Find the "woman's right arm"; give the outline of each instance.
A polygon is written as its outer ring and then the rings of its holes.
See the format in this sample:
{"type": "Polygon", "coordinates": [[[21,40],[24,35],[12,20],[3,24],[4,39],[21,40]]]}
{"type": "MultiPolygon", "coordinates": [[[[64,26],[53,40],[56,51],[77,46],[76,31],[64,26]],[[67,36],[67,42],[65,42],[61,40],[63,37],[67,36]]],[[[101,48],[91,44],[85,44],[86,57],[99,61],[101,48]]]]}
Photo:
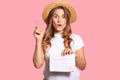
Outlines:
{"type": "Polygon", "coordinates": [[[34,34],[34,36],[36,39],[36,43],[33,57],[33,63],[36,68],[40,68],[44,62],[44,54],[42,48],[42,44],[41,46],[42,42],[42,38],[43,34],[42,36],[41,31],[39,27],[36,27],[33,34],[34,34]]]}

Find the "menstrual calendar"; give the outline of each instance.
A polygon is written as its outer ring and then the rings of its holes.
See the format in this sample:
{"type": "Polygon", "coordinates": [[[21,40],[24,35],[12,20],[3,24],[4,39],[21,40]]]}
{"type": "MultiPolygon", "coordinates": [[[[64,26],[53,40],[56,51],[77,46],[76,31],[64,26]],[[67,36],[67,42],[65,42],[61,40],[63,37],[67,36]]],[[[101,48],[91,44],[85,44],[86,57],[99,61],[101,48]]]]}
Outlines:
{"type": "Polygon", "coordinates": [[[61,56],[61,54],[50,54],[50,61],[49,65],[50,69],[49,67],[51,73],[52,72],[73,72],[75,67],[75,54],[65,55],[66,56],[61,56]]]}

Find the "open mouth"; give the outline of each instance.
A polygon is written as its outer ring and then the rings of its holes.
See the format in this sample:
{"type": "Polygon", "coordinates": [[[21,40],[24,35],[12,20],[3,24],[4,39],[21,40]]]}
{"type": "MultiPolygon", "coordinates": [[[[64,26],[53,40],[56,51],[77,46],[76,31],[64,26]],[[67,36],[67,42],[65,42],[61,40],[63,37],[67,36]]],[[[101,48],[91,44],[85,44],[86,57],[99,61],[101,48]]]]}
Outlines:
{"type": "Polygon", "coordinates": [[[60,24],[58,24],[58,26],[63,26],[60,24]]]}

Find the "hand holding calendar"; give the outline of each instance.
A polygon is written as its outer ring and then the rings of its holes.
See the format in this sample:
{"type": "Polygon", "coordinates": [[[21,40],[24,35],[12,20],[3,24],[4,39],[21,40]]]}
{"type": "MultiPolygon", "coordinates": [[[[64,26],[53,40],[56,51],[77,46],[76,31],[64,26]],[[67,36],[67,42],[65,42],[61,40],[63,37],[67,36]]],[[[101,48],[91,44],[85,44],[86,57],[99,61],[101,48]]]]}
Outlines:
{"type": "Polygon", "coordinates": [[[50,65],[50,71],[53,72],[70,72],[74,71],[75,65],[75,54],[65,55],[66,56],[61,56],[60,52],[59,54],[50,54],[50,62],[49,67],[50,65]]]}

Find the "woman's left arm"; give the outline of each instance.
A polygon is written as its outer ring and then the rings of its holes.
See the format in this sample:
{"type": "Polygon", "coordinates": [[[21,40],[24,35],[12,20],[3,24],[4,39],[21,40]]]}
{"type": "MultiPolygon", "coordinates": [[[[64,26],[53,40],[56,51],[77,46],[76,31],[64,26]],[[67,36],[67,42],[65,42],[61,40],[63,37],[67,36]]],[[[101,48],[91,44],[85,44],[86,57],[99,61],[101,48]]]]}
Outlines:
{"type": "Polygon", "coordinates": [[[84,47],[80,48],[79,50],[77,50],[75,54],[76,54],[76,58],[75,56],[76,61],[76,65],[79,69],[84,70],[86,66],[86,61],[84,53],[84,47]]]}

